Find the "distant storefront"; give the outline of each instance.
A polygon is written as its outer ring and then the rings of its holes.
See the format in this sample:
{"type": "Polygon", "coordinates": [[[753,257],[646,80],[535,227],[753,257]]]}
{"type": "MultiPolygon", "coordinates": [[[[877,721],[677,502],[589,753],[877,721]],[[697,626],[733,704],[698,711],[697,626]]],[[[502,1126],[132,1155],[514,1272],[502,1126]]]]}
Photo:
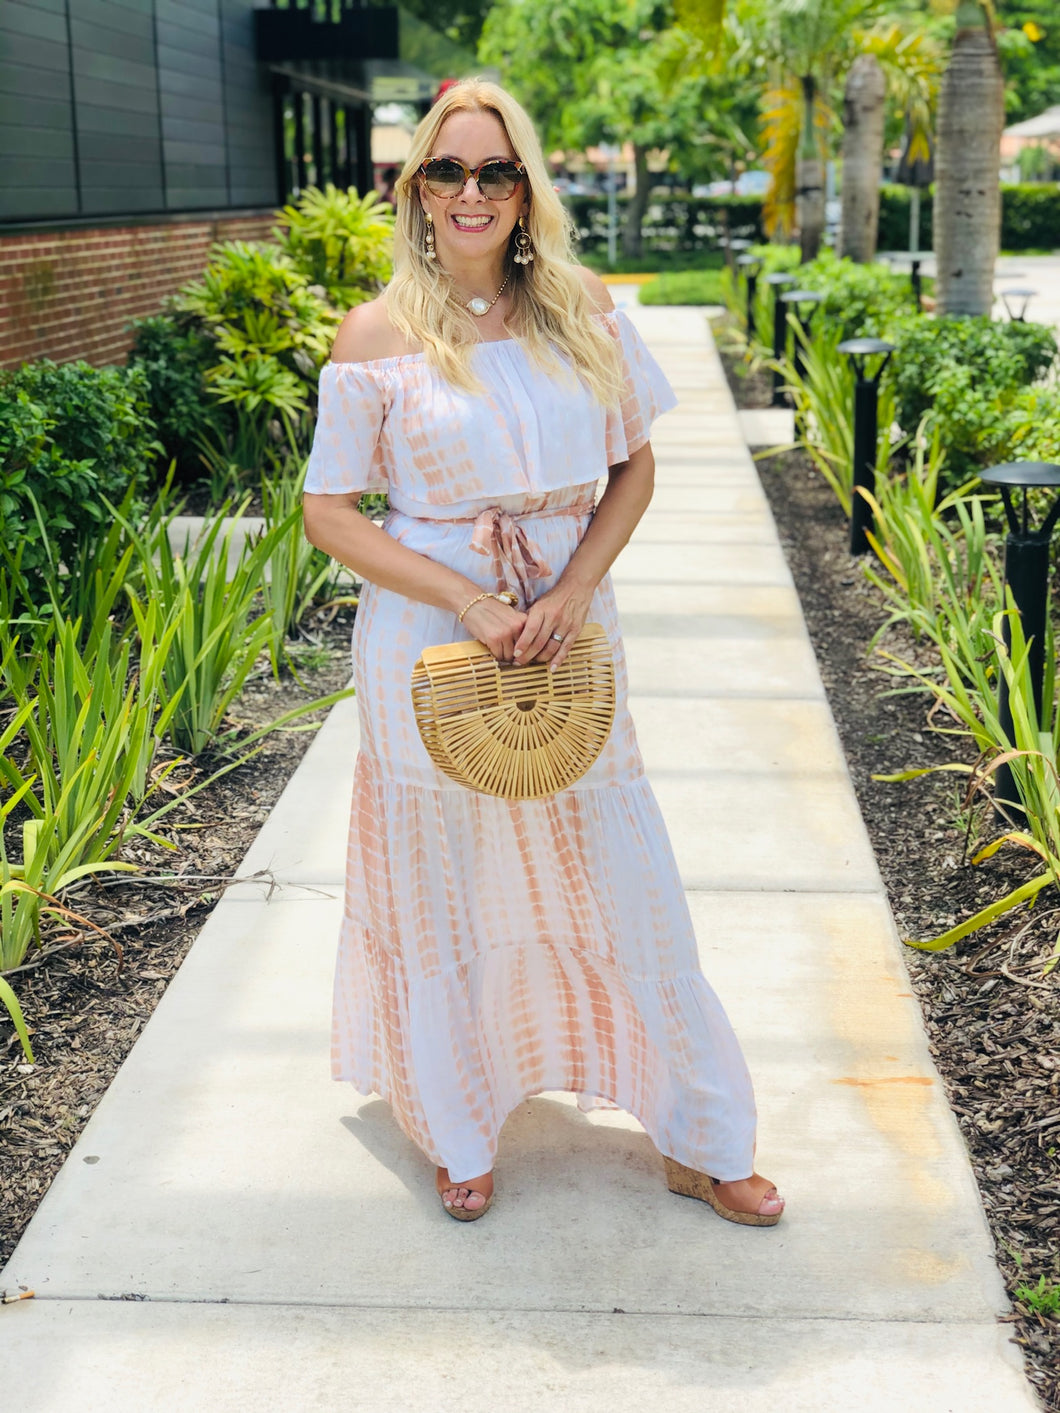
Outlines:
{"type": "Polygon", "coordinates": [[[470,70],[471,58],[397,7],[364,7],[337,0],[263,6],[258,0],[6,0],[0,6],[0,367],[41,356],[116,361],[128,350],[127,320],[156,310],[164,297],[202,269],[213,240],[264,237],[272,226],[274,208],[310,185],[378,186],[388,157],[375,161],[372,113],[378,105],[396,101],[426,112],[441,80],[470,70]]]}

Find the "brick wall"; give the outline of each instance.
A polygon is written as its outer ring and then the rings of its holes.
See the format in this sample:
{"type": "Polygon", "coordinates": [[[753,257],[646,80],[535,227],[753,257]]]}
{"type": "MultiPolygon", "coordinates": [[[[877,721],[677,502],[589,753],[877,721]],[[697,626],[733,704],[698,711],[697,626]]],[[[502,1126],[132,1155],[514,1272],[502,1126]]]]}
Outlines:
{"type": "Polygon", "coordinates": [[[158,312],[164,298],[203,271],[211,244],[222,239],[265,240],[276,221],[272,213],[214,219],[74,229],[37,233],[0,235],[0,367],[13,367],[25,361],[46,357],[60,362],[82,358],[96,365],[123,363],[132,341],[127,325],[131,319],[158,312]]]}

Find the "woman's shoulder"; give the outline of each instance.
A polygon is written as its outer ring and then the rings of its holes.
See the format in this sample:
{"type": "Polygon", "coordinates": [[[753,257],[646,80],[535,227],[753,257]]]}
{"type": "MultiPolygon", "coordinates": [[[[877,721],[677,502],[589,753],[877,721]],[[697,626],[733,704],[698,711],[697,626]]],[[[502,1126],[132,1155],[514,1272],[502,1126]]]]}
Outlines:
{"type": "Polygon", "coordinates": [[[583,266],[579,265],[573,267],[593,305],[595,313],[613,313],[615,308],[612,298],[606,285],[598,274],[583,266]]]}
{"type": "Polygon", "coordinates": [[[358,305],[347,312],[337,332],[330,355],[332,363],[361,363],[403,356],[421,351],[408,341],[389,321],[384,295],[372,300],[358,305]]]}

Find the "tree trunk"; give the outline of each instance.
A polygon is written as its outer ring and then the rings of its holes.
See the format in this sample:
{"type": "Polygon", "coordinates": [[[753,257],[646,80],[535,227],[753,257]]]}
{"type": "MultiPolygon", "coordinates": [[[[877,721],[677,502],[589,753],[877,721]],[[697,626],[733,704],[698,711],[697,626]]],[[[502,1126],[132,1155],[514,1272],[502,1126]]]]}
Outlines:
{"type": "Polygon", "coordinates": [[[994,41],[981,6],[962,1],[957,13],[957,29],[951,59],[942,81],[939,103],[934,212],[935,249],[938,269],[937,312],[949,315],[990,315],[993,303],[993,275],[1000,235],[1000,139],[1004,121],[1003,80],[994,41]]]}
{"type": "Polygon", "coordinates": [[[812,74],[800,77],[803,93],[803,115],[799,149],[796,161],[796,217],[799,230],[802,263],[815,259],[819,251],[825,223],[825,197],[822,164],[815,120],[815,102],[816,82],[812,74]]]}
{"type": "Polygon", "coordinates": [[[843,141],[842,206],[839,253],[861,263],[870,262],[876,254],[885,115],[885,78],[877,60],[873,54],[861,54],[855,60],[849,72],[845,89],[843,111],[843,141]]]}
{"type": "Polygon", "coordinates": [[[622,234],[622,254],[628,257],[637,257],[641,256],[642,234],[642,222],[647,209],[649,195],[649,175],[647,161],[647,148],[638,144],[634,144],[635,174],[635,191],[627,206],[626,222],[622,234]]]}

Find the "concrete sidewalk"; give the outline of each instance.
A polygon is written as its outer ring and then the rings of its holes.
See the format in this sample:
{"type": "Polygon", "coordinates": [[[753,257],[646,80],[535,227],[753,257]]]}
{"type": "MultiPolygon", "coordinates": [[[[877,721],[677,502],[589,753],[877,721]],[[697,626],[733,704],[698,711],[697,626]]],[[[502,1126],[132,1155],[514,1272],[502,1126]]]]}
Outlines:
{"type": "Polygon", "coordinates": [[[353,702],[335,708],[245,861],[240,877],[269,869],[279,888],[239,882],[225,894],[48,1194],[0,1281],[34,1288],[37,1299],[0,1309],[0,1356],[26,1413],[366,1410],[377,1413],[627,1413],[657,1404],[669,1413],[821,1413],[856,1406],[881,1413],[999,1413],[1036,1408],[1005,1323],[1006,1300],[962,1138],[940,1086],[790,579],[701,314],[690,309],[631,310],[683,400],[657,427],[658,495],[615,573],[626,632],[633,709],[645,758],[673,837],[709,977],[731,1015],[755,1080],[760,1118],[757,1165],[789,1199],[776,1229],[741,1228],[665,1191],[660,1158],[634,1119],[612,1110],[582,1116],[568,1095],[537,1096],[512,1113],[502,1135],[496,1204],[482,1223],[458,1225],[439,1211],[430,1166],[396,1128],[385,1105],[328,1080],[329,1005],[356,728],[353,702]]]}

